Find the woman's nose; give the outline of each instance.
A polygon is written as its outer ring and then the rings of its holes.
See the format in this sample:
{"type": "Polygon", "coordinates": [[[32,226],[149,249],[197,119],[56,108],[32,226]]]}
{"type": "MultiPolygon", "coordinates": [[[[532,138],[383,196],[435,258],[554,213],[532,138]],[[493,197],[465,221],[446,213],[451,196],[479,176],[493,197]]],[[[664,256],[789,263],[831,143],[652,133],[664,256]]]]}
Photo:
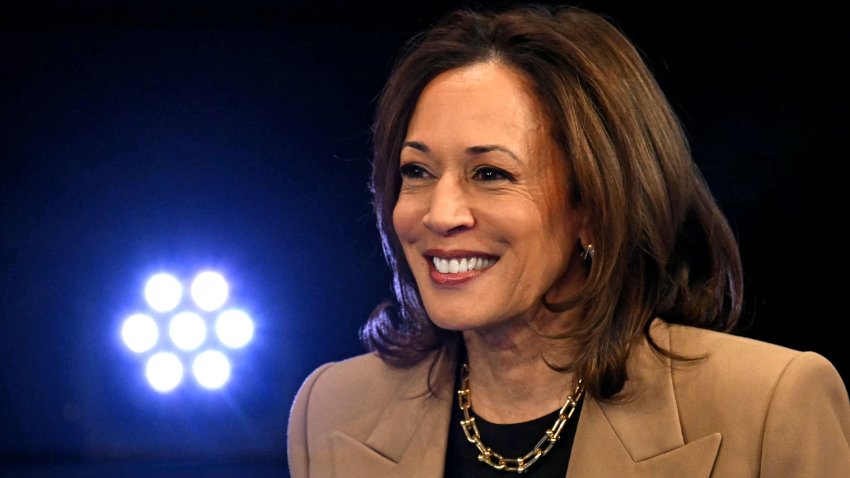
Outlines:
{"type": "Polygon", "coordinates": [[[474,224],[474,220],[465,191],[458,181],[444,176],[439,180],[431,194],[429,210],[423,218],[423,222],[426,227],[435,233],[446,236],[464,229],[471,228],[474,224]]]}

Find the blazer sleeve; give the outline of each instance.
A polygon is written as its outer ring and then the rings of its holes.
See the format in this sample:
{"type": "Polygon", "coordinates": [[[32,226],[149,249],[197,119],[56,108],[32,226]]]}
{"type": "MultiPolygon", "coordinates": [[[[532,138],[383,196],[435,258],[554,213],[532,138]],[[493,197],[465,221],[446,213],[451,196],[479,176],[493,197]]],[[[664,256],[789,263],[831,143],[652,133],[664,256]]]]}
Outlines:
{"type": "Polygon", "coordinates": [[[760,476],[765,478],[786,477],[850,477],[850,401],[842,379],[830,362],[820,355],[809,351],[798,355],[787,365],[776,385],[765,421],[760,476]]]}
{"type": "Polygon", "coordinates": [[[311,393],[316,382],[319,378],[333,363],[328,363],[318,368],[307,377],[297,393],[290,411],[287,438],[287,448],[288,464],[291,478],[309,478],[309,460],[308,437],[309,430],[308,415],[311,393]]]}

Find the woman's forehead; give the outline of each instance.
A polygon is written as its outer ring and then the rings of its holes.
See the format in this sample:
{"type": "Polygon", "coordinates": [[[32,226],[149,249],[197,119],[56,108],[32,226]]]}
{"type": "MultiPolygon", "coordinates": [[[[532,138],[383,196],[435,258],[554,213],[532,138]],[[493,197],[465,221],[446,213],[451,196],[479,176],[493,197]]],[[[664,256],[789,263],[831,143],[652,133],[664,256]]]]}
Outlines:
{"type": "Polygon", "coordinates": [[[547,136],[546,119],[529,81],[523,73],[497,62],[486,62],[446,71],[433,79],[422,91],[407,129],[406,140],[425,144],[436,151],[442,148],[466,148],[487,145],[502,145],[515,152],[518,156],[531,154],[540,147],[540,141],[547,136]]]}

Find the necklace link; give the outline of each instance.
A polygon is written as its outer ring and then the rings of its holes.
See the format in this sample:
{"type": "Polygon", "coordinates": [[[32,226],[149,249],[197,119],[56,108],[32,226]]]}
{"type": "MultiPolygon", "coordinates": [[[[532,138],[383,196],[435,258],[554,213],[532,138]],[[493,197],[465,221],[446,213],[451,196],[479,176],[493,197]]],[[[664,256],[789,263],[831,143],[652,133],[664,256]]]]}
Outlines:
{"type": "Polygon", "coordinates": [[[520,458],[507,458],[484,445],[474,417],[470,416],[471,403],[471,393],[469,383],[469,369],[467,364],[463,364],[461,371],[461,388],[458,392],[458,405],[464,416],[460,423],[467,440],[475,446],[479,452],[478,460],[496,469],[509,472],[524,473],[531,466],[550,451],[558,440],[565,425],[572,416],[584,391],[583,382],[579,380],[572,394],[568,396],[565,403],[561,408],[558,416],[551,428],[547,429],[541,438],[530,452],[520,458]]]}

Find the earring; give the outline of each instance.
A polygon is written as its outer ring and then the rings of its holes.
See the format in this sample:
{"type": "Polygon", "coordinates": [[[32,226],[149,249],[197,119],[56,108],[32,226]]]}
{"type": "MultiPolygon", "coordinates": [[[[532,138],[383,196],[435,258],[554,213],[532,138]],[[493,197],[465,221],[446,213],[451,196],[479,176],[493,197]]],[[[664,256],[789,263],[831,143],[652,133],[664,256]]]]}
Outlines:
{"type": "Polygon", "coordinates": [[[591,262],[593,258],[595,250],[592,244],[588,244],[582,251],[581,253],[581,257],[583,261],[587,262],[591,262]]]}

